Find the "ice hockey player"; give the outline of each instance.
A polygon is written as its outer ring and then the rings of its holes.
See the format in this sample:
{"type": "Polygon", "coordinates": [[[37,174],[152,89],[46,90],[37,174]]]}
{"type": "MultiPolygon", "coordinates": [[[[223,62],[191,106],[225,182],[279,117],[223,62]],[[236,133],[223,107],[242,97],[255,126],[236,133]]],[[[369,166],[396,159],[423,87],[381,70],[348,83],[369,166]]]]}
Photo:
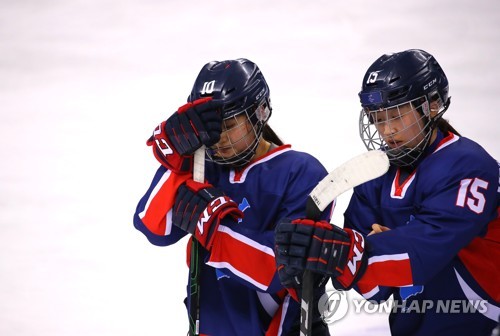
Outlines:
{"type": "MultiPolygon", "coordinates": [[[[277,273],[274,252],[275,225],[282,217],[304,217],[307,195],[328,172],[312,155],[292,150],[290,145],[284,145],[267,123],[271,113],[270,90],[262,73],[254,62],[244,59],[206,63],[199,73],[187,103],[157,127],[148,142],[161,165],[157,171],[149,188],[138,204],[133,223],[153,244],[162,246],[176,243],[187,234],[196,238],[202,246],[199,257],[201,261],[200,300],[192,300],[189,289],[192,283],[188,283],[187,311],[191,322],[199,318],[199,334],[204,335],[298,335],[300,311],[296,293],[287,291],[281,284],[277,273]],[[192,178],[193,154],[202,144],[207,148],[206,183],[194,182],[192,178]]],[[[315,335],[329,335],[328,329],[317,313],[314,323],[315,335]]],[[[323,287],[316,290],[316,301],[325,292],[323,287]]],[[[329,218],[331,209],[326,209],[323,218],[329,218]]],[[[197,328],[191,327],[190,334],[195,334],[197,328]]]]}
{"type": "Polygon", "coordinates": [[[364,77],[359,95],[362,107],[360,119],[360,135],[368,149],[383,149],[389,157],[392,166],[385,175],[355,188],[346,212],[343,229],[320,222],[298,219],[280,221],[276,230],[276,258],[279,267],[289,271],[280,273],[283,283],[292,287],[304,268],[330,277],[336,289],[349,289],[353,287],[367,299],[383,302],[393,296],[394,308],[389,318],[389,322],[392,335],[490,335],[500,316],[500,268],[499,165],[478,143],[460,135],[442,116],[450,105],[448,80],[443,70],[434,57],[423,50],[410,49],[405,51],[381,56],[369,67],[364,77]]]}

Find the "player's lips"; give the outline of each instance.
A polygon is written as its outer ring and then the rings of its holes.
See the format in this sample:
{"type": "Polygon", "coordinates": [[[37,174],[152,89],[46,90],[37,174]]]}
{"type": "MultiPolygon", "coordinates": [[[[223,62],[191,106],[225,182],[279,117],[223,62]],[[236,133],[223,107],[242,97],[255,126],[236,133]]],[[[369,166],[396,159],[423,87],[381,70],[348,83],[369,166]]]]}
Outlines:
{"type": "Polygon", "coordinates": [[[389,147],[392,148],[396,148],[402,146],[403,142],[402,141],[394,140],[387,140],[386,142],[389,147]]]}

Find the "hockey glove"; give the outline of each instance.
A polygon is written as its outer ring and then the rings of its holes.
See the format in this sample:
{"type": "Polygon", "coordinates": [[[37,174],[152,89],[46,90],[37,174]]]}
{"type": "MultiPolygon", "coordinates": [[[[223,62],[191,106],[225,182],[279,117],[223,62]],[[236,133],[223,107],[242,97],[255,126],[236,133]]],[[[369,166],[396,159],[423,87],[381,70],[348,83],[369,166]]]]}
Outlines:
{"type": "Polygon", "coordinates": [[[166,121],[164,121],[156,127],[151,137],[147,141],[147,145],[152,147],[154,156],[164,167],[177,173],[186,173],[192,171],[193,161],[193,156],[185,156],[181,155],[174,149],[165,132],[165,127],[166,121]]]}
{"type": "Polygon", "coordinates": [[[191,155],[197,149],[204,145],[210,147],[219,141],[222,128],[222,100],[214,100],[210,97],[195,100],[194,102],[188,103],[180,107],[166,122],[165,126],[165,131],[174,148],[182,155],[191,155]]]}
{"type": "Polygon", "coordinates": [[[193,235],[198,240],[200,244],[208,250],[211,248],[218,227],[222,219],[229,215],[235,220],[243,217],[243,212],[238,209],[238,204],[223,194],[223,192],[209,184],[196,182],[192,180],[188,180],[187,182],[179,187],[175,200],[172,220],[174,224],[183,230],[193,235]]]}
{"type": "Polygon", "coordinates": [[[222,102],[209,97],[196,100],[180,107],[172,116],[155,128],[152,136],[148,139],[147,144],[153,147],[153,152],[158,161],[167,168],[176,172],[189,172],[192,168],[192,155],[194,151],[203,145],[210,146],[218,142],[220,138],[222,123],[221,113],[222,109],[222,102]]]}
{"type": "Polygon", "coordinates": [[[275,229],[276,258],[280,280],[285,287],[300,285],[303,271],[307,269],[315,273],[331,276],[333,283],[345,289],[350,289],[363,274],[366,267],[366,258],[364,254],[364,239],[362,235],[352,229],[342,229],[325,221],[315,221],[307,219],[290,220],[284,218],[275,229]]]}

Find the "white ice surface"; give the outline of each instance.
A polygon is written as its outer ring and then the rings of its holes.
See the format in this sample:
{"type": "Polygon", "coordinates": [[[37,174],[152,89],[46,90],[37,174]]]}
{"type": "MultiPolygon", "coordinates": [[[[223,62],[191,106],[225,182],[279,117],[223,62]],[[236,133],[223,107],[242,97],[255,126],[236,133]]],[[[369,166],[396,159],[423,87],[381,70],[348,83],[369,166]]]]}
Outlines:
{"type": "MultiPolygon", "coordinates": [[[[131,225],[136,203],[149,185],[157,164],[144,142],[155,126],[184,102],[202,65],[209,61],[245,57],[257,62],[270,84],[274,109],[271,124],[293,148],[314,154],[330,169],[365,149],[358,137],[358,92],[365,69],[383,53],[419,47],[434,54],[449,76],[452,106],[445,116],[465,135],[481,143],[495,158],[500,158],[499,137],[500,113],[495,105],[499,96],[500,58],[500,2],[493,0],[348,1],[318,0],[188,1],[128,0],[0,0],[0,335],[32,336],[91,335],[185,335],[187,322],[182,302],[187,271],[184,260],[185,241],[167,248],[154,247],[131,225]]],[[[350,315],[330,327],[336,335],[387,335],[386,315],[350,315]]],[[[340,223],[349,194],[340,198],[333,222],[340,223]]]]}

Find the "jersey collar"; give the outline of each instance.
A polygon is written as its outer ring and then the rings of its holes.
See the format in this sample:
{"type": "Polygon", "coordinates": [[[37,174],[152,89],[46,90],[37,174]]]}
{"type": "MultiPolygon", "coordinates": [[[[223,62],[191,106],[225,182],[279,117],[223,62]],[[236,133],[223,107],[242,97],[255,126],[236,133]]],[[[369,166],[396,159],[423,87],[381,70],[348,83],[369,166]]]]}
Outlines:
{"type": "Polygon", "coordinates": [[[229,173],[229,179],[230,183],[242,183],[244,182],[249,171],[254,167],[264,162],[266,162],[283,153],[291,150],[291,145],[287,144],[286,145],[282,145],[275,148],[269,151],[264,155],[255,160],[252,160],[249,164],[242,168],[238,169],[232,168],[229,173]]]}

